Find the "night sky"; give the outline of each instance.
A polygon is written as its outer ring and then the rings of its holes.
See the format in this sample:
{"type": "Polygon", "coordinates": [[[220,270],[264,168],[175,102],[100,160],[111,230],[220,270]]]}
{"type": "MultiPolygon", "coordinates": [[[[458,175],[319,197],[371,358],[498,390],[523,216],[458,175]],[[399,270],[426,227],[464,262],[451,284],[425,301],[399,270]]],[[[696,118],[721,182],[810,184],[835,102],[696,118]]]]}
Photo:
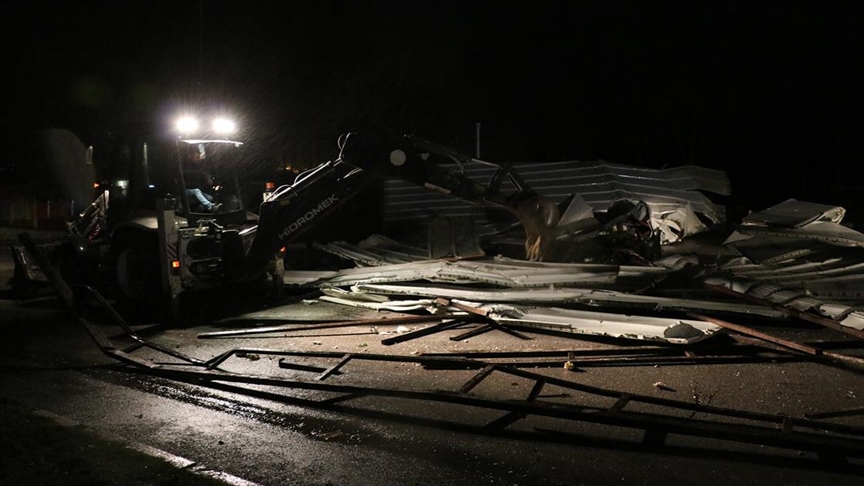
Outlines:
{"type": "Polygon", "coordinates": [[[345,131],[368,130],[380,133],[411,133],[474,154],[476,123],[481,123],[481,158],[494,162],[598,159],[655,168],[694,164],[726,170],[732,180],[734,203],[758,209],[792,198],[847,206],[850,216],[863,205],[864,176],[850,177],[864,167],[864,18],[860,2],[445,2],[286,1],[58,2],[5,0],[2,5],[3,135],[7,148],[25,131],[48,127],[68,128],[85,138],[125,122],[168,120],[185,106],[217,108],[236,113],[246,130],[244,137],[257,148],[260,164],[308,166],[336,157],[336,137],[345,131]]]}

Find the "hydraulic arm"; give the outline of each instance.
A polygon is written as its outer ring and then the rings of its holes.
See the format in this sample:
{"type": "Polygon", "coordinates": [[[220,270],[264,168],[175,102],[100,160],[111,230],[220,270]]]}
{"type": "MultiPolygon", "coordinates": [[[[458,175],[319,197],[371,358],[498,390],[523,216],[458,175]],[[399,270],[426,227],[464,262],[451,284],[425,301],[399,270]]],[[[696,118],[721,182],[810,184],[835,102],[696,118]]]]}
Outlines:
{"type": "Polygon", "coordinates": [[[329,161],[300,175],[292,185],[280,187],[261,206],[258,225],[240,236],[255,236],[246,257],[244,278],[249,279],[261,274],[275,251],[282,245],[293,240],[364,188],[376,178],[397,178],[462,199],[474,205],[494,205],[508,209],[520,220],[526,231],[526,258],[540,261],[553,238],[552,230],[559,220],[558,209],[554,202],[537,195],[510,166],[480,161],[464,155],[453,149],[407,135],[386,141],[350,132],[340,138],[340,156],[334,161],[329,161]],[[485,185],[466,177],[463,165],[469,162],[478,162],[496,166],[497,170],[485,185]],[[462,169],[456,172],[443,167],[444,163],[454,163],[462,169]],[[513,189],[506,193],[502,190],[502,183],[505,179],[513,189]]]}
{"type": "Polygon", "coordinates": [[[294,184],[280,187],[265,201],[261,204],[258,225],[248,230],[241,237],[255,236],[246,257],[242,279],[246,280],[255,278],[262,273],[278,248],[298,237],[370,184],[373,179],[370,175],[338,159],[326,162],[298,176],[294,184]]]}
{"type": "Polygon", "coordinates": [[[542,260],[554,238],[553,230],[560,218],[558,207],[554,202],[536,193],[511,166],[491,163],[469,157],[452,148],[436,144],[413,136],[405,135],[387,143],[383,143],[352,133],[345,135],[341,145],[340,159],[379,177],[391,177],[400,179],[459,198],[476,205],[493,205],[505,208],[515,215],[526,229],[526,258],[533,260],[542,260]],[[464,168],[469,161],[498,167],[485,185],[467,177],[464,168]],[[442,167],[444,163],[455,163],[460,169],[457,173],[442,167]],[[506,193],[502,190],[502,184],[506,179],[513,189],[506,193]]]}

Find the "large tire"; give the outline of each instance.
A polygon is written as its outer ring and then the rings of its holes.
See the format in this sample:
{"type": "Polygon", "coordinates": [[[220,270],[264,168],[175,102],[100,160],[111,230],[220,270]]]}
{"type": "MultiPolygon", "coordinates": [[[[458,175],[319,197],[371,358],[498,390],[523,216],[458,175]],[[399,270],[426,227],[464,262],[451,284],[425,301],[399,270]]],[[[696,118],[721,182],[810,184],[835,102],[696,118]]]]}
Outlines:
{"type": "Polygon", "coordinates": [[[131,320],[149,320],[160,315],[159,309],[164,305],[160,298],[162,294],[158,260],[158,250],[155,236],[140,232],[135,232],[116,238],[112,246],[114,277],[117,301],[124,315],[131,320]]]}

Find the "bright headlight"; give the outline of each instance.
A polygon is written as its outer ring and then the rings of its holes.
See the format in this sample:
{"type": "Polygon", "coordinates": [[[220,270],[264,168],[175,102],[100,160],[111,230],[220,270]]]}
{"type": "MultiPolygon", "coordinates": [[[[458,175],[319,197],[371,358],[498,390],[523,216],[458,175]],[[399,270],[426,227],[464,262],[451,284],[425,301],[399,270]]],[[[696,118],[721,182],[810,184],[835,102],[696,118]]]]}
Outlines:
{"type": "Polygon", "coordinates": [[[234,132],[236,127],[234,122],[228,119],[224,118],[218,118],[213,121],[213,129],[216,133],[225,134],[229,134],[234,132]]]}
{"type": "Polygon", "coordinates": [[[188,134],[197,131],[198,127],[198,122],[195,118],[191,117],[183,117],[177,120],[176,126],[177,130],[184,134],[188,134]]]}

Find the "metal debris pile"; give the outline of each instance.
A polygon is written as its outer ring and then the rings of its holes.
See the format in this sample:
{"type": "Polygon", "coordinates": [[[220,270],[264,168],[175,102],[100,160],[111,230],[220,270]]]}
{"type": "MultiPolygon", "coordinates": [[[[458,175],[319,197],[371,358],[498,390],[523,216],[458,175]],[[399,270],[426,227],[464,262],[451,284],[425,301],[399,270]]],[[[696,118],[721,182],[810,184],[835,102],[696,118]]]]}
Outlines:
{"type": "MultiPolygon", "coordinates": [[[[620,263],[645,263],[658,257],[659,247],[708,230],[710,226],[725,223],[725,208],[708,197],[721,198],[731,195],[731,185],[726,172],[693,165],[659,170],[601,161],[567,161],[544,163],[513,163],[512,167],[537,194],[557,205],[557,215],[548,235],[549,241],[541,242],[545,261],[620,263]]],[[[528,232],[506,212],[493,207],[473,205],[463,200],[397,180],[387,180],[384,185],[383,208],[384,225],[396,234],[410,238],[427,228],[432,258],[443,256],[438,250],[446,246],[439,241],[447,235],[445,219],[456,227],[453,240],[468,240],[467,235],[477,235],[483,249],[495,248],[506,253],[508,247],[521,249],[528,232]]],[[[481,182],[493,177],[494,167],[480,163],[465,163],[444,168],[462,173],[470,180],[481,182]]],[[[468,252],[458,251],[457,256],[471,256],[468,252]]]]}
{"type": "MultiPolygon", "coordinates": [[[[316,381],[354,382],[363,362],[417,363],[427,370],[477,370],[457,391],[418,392],[406,383],[397,390],[353,388],[333,400],[388,393],[407,398],[505,408],[474,390],[501,375],[532,380],[527,399],[507,402],[519,407],[488,421],[481,430],[499,432],[532,414],[550,413],[579,421],[645,429],[642,445],[667,446],[667,433],[673,429],[682,434],[803,450],[816,450],[819,458],[840,457],[851,465],[864,456],[861,427],[819,420],[860,415],[860,409],[813,412],[801,418],[703,404],[694,390],[694,403],[585,385],[581,380],[560,377],[594,367],[615,367],[810,362],[864,374],[864,284],[862,234],[841,224],[844,209],[791,200],[752,214],[734,226],[718,224],[662,244],[659,256],[632,260],[636,263],[528,261],[502,255],[486,256],[487,241],[479,237],[472,242],[451,231],[430,234],[427,246],[409,245],[378,234],[356,244],[337,242],[316,245],[318,249],[355,263],[352,268],[328,271],[286,272],[285,282],[308,296],[311,290],[320,294],[307,305],[323,302],[381,313],[381,318],[310,324],[297,323],[200,333],[198,339],[251,338],[277,334],[296,343],[312,332],[334,328],[371,329],[385,348],[419,339],[436,343],[441,352],[375,354],[364,342],[358,351],[264,350],[280,357],[279,368],[294,373],[317,373],[316,381]],[[519,346],[476,349],[477,339],[466,352],[440,342],[463,342],[488,332],[504,332],[516,344],[543,333],[575,338],[571,348],[519,346]],[[572,414],[570,391],[615,399],[614,404],[572,414]],[[817,427],[831,445],[829,454],[821,444],[814,446],[804,427],[817,427]],[[634,412],[640,403],[664,408],[657,416],[634,412]],[[693,412],[686,418],[677,416],[683,409],[693,412]],[[693,419],[697,411],[707,418],[693,419]]],[[[657,393],[676,393],[665,381],[652,381],[657,393]]],[[[253,351],[240,348],[213,359],[213,365],[224,363],[235,353],[253,351]]],[[[464,219],[452,224],[433,223],[430,228],[471,227],[464,219]]],[[[547,435],[551,429],[533,429],[547,435]]]]}
{"type": "MultiPolygon", "coordinates": [[[[455,215],[446,225],[439,216],[430,226],[427,247],[405,244],[377,234],[355,245],[344,242],[319,243],[317,249],[354,262],[355,267],[336,271],[286,272],[285,283],[297,288],[320,289],[322,301],[376,310],[457,314],[465,310],[452,307],[455,303],[482,315],[486,321],[514,330],[548,330],[578,335],[691,344],[734,329],[738,332],[778,343],[767,334],[748,327],[751,321],[758,327],[799,319],[860,339],[864,336],[864,235],[841,223],[846,211],[842,208],[791,199],[750,215],[736,225],[724,224],[715,206],[710,206],[716,223],[709,227],[692,210],[693,198],[661,202],[659,195],[628,204],[630,209],[599,225],[582,224],[580,230],[561,237],[570,247],[600,241],[610,255],[620,250],[607,235],[626,231],[605,231],[613,227],[639,226],[659,244],[657,254],[642,253],[627,264],[583,258],[586,262],[533,262],[500,255],[487,256],[482,249],[495,239],[476,238],[469,242],[464,236],[456,238],[440,228],[470,227],[470,223],[455,215]]],[[[617,203],[607,199],[600,202],[605,211],[613,210],[617,203]]],[[[595,220],[598,212],[579,210],[595,220]]],[[[620,240],[627,251],[632,249],[628,240],[620,240]]],[[[864,362],[852,355],[845,362],[864,362]]],[[[795,349],[794,342],[780,342],[795,349]]]]}

